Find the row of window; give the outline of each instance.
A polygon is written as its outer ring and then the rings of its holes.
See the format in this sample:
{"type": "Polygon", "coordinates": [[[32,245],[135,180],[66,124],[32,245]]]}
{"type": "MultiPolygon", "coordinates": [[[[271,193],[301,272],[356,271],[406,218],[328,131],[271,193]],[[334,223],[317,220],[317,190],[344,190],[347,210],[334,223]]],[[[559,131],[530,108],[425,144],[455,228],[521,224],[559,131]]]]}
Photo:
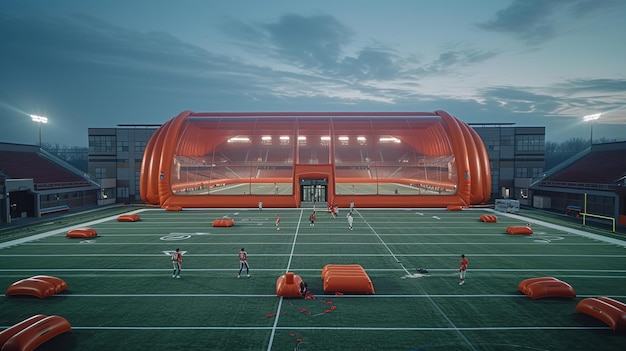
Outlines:
{"type": "Polygon", "coordinates": [[[518,178],[535,178],[540,176],[543,172],[543,168],[537,167],[521,167],[515,169],[515,177],[518,178]]]}
{"type": "MultiPolygon", "coordinates": [[[[116,140],[116,136],[112,135],[89,135],[89,149],[90,153],[105,153],[122,152],[126,152],[130,151],[130,142],[127,140],[116,140]]],[[[148,141],[133,141],[133,152],[143,153],[147,145],[148,141]]]]}

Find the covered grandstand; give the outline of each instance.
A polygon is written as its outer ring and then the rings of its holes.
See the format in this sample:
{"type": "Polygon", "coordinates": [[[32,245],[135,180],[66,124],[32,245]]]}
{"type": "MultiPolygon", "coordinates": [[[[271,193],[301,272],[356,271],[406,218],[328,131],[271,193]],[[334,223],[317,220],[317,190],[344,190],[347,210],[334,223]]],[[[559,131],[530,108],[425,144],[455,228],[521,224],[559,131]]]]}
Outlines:
{"type": "MultiPolygon", "coordinates": [[[[594,144],[589,148],[560,164],[534,180],[531,185],[531,189],[535,207],[566,213],[568,207],[574,207],[591,214],[615,219],[621,225],[626,225],[626,141],[594,144]]],[[[598,220],[592,216],[591,220],[598,220]]]]}
{"type": "Polygon", "coordinates": [[[100,189],[99,185],[82,172],[59,158],[37,146],[6,143],[0,143],[0,189],[2,190],[0,198],[0,222],[10,222],[14,219],[25,217],[37,217],[51,213],[70,210],[70,209],[96,205],[100,189]]]}
{"type": "Polygon", "coordinates": [[[161,206],[204,207],[256,207],[260,201],[266,207],[298,207],[305,203],[318,202],[346,207],[352,202],[361,207],[445,207],[449,205],[466,206],[488,202],[491,190],[490,166],[486,150],[478,134],[468,125],[444,111],[427,112],[365,113],[346,112],[330,113],[197,113],[185,111],[163,125],[154,134],[146,147],[141,170],[140,187],[141,197],[145,202],[161,206]]]}

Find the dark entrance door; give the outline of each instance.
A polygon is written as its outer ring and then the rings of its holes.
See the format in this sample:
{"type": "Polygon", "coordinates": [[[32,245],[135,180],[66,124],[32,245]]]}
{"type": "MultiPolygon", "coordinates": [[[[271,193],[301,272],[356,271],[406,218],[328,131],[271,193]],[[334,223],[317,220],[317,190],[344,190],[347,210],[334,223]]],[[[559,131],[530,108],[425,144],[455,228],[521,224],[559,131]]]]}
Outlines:
{"type": "Polygon", "coordinates": [[[300,194],[301,202],[327,202],[327,194],[328,182],[326,178],[301,178],[300,181],[300,194]]]}

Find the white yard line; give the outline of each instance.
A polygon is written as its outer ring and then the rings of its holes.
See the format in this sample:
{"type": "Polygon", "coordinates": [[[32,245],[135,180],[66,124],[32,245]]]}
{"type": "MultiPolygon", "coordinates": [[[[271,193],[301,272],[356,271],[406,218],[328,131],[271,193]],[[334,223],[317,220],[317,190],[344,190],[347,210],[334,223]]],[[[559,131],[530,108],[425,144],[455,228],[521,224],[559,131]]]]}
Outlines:
{"type": "MultiPolygon", "coordinates": [[[[281,296],[279,300],[279,303],[276,311],[274,323],[272,327],[270,337],[268,343],[267,351],[271,351],[273,344],[273,342],[277,328],[283,301],[285,299],[281,296]]],[[[292,243],[292,245],[287,265],[285,272],[289,272],[291,262],[294,255],[295,247],[300,226],[302,219],[304,209],[301,209],[299,218],[292,243]]]]}

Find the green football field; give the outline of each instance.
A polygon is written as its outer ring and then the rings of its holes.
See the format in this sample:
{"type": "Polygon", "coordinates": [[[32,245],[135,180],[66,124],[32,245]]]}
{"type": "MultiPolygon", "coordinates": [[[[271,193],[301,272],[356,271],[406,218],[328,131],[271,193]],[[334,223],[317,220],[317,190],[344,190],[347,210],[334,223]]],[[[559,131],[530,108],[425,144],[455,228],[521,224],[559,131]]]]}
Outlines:
{"type": "Polygon", "coordinates": [[[42,299],[31,297],[0,297],[0,330],[36,314],[58,315],[68,320],[73,330],[44,344],[39,350],[303,350],[626,350],[626,333],[614,333],[605,323],[575,311],[577,303],[585,297],[607,296],[626,303],[626,241],[599,236],[534,219],[497,213],[498,223],[482,223],[477,218],[490,210],[464,210],[459,212],[425,209],[358,209],[354,214],[354,231],[348,228],[345,208],[336,219],[320,211],[314,227],[309,226],[310,209],[204,209],[169,212],[159,209],[132,208],[142,217],[140,222],[117,222],[117,214],[51,231],[40,225],[28,238],[0,242],[0,285],[7,288],[16,281],[36,275],[51,275],[67,281],[68,291],[42,299]],[[367,272],[377,293],[373,295],[324,294],[320,271],[327,264],[360,264],[367,272]],[[552,276],[569,283],[577,292],[577,298],[550,298],[533,300],[517,291],[517,284],[526,278],[552,276]],[[287,271],[303,277],[316,300],[287,299],[276,296],[276,280],[287,271]],[[89,240],[65,238],[68,228],[87,227],[97,229],[98,237],[89,240]],[[173,279],[169,253],[177,248],[184,252],[181,279],[173,279]],[[242,247],[248,252],[251,278],[237,278],[239,265],[237,254],[242,247]],[[534,235],[509,235],[504,232],[507,226],[524,225],[531,220],[534,235]],[[458,271],[461,253],[470,259],[465,285],[459,286],[458,271]],[[213,228],[212,221],[226,216],[235,219],[235,227],[213,228]],[[276,213],[281,215],[280,232],[273,226],[276,213]],[[428,273],[417,273],[421,267],[428,273]]]}

